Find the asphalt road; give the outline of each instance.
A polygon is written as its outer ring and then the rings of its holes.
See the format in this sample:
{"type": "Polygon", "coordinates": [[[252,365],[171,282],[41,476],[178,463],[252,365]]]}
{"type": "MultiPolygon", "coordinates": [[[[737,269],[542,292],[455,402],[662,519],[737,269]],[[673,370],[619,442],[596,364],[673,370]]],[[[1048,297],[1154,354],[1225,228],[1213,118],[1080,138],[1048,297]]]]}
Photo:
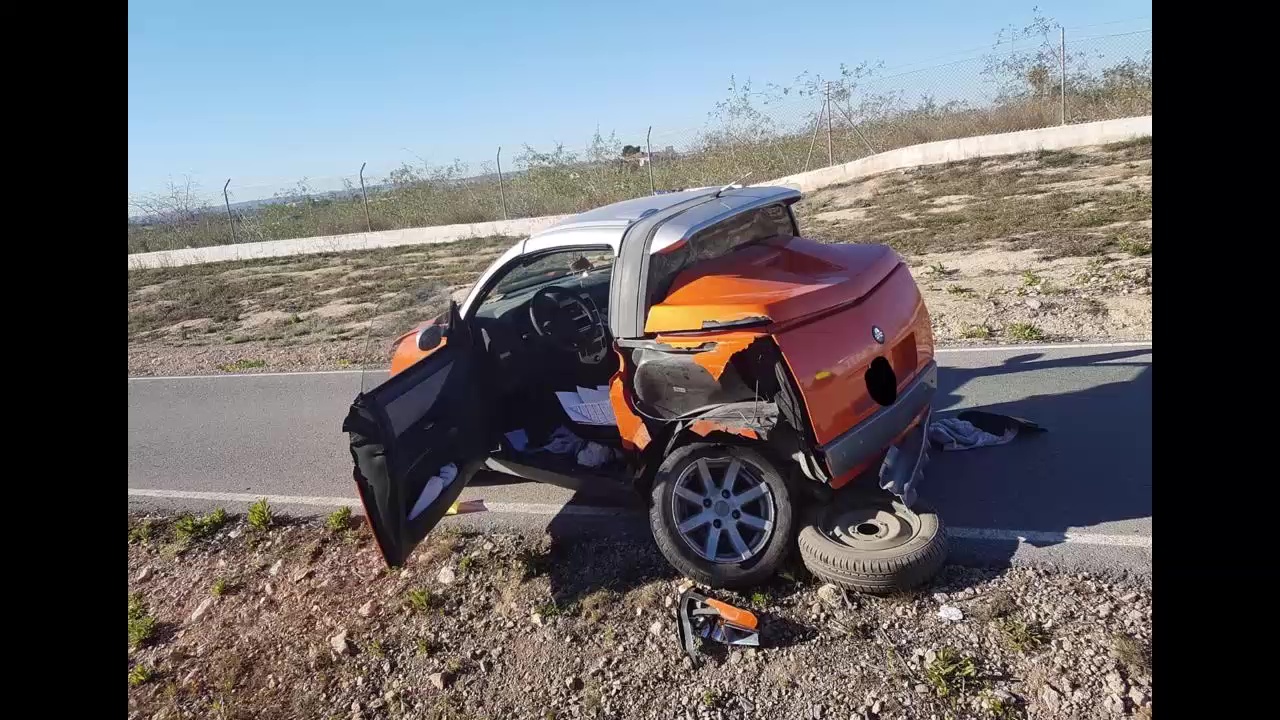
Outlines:
{"type": "MultiPolygon", "coordinates": [[[[936,416],[976,407],[1032,419],[1049,429],[1048,433],[1018,438],[1008,445],[954,453],[933,452],[920,495],[938,509],[952,536],[952,558],[963,563],[1050,563],[1064,568],[1149,575],[1151,562],[1151,345],[1147,344],[963,349],[941,351],[936,416]]],[[[350,458],[340,424],[362,381],[358,372],[129,379],[129,495],[131,508],[179,507],[197,509],[220,504],[234,509],[263,494],[283,509],[297,513],[327,512],[340,503],[359,508],[351,482],[350,458]]],[[[551,486],[509,481],[497,475],[481,478],[465,491],[463,499],[484,499],[488,512],[450,518],[448,522],[495,529],[576,534],[647,532],[642,508],[630,497],[610,489],[573,492],[551,486]]]]}

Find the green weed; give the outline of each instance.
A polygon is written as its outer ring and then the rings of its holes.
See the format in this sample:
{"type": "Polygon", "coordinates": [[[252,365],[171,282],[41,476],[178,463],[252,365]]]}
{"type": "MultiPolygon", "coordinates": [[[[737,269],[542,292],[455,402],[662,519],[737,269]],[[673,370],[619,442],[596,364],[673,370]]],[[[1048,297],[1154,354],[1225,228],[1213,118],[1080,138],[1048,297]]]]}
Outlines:
{"type": "Polygon", "coordinates": [[[1035,324],[1019,322],[1010,324],[1006,328],[1006,334],[1013,339],[1023,341],[1036,341],[1043,340],[1045,336],[1042,330],[1035,324]]]}
{"type": "Polygon", "coordinates": [[[241,359],[231,363],[221,364],[217,367],[224,372],[241,372],[247,370],[265,367],[266,361],[258,359],[241,359]]]}
{"type": "Polygon", "coordinates": [[[183,544],[212,535],[228,522],[228,516],[224,508],[218,507],[209,514],[198,517],[188,514],[180,516],[174,523],[174,532],[175,540],[183,544]]]}
{"type": "Polygon", "coordinates": [[[962,657],[950,647],[944,647],[938,651],[935,659],[926,666],[926,679],[938,697],[947,697],[964,692],[970,684],[976,680],[977,668],[972,658],[962,657]]]}
{"type": "Polygon", "coordinates": [[[1048,635],[1038,623],[1028,623],[1010,618],[1003,618],[998,625],[1004,645],[1011,651],[1022,653],[1034,651],[1044,646],[1048,639],[1048,635]]]}
{"type": "Polygon", "coordinates": [[[128,540],[129,544],[147,544],[151,540],[154,530],[154,522],[150,519],[145,519],[129,526],[128,540]]]}
{"type": "Polygon", "coordinates": [[[130,687],[136,687],[149,681],[153,676],[153,669],[148,665],[142,663],[138,663],[129,671],[128,682],[130,687]]]}
{"type": "Polygon", "coordinates": [[[128,630],[129,646],[135,649],[143,645],[154,636],[157,623],[156,619],[148,614],[146,604],[141,594],[130,594],[128,605],[128,630]]]}
{"type": "Polygon", "coordinates": [[[330,531],[335,533],[343,531],[349,528],[352,513],[351,508],[347,506],[343,506],[327,516],[326,521],[326,526],[330,531]]]}
{"type": "Polygon", "coordinates": [[[260,532],[267,530],[271,525],[273,521],[273,513],[266,498],[261,498],[250,506],[248,517],[248,524],[252,530],[260,532]]]}
{"type": "Polygon", "coordinates": [[[407,591],[406,595],[406,599],[412,611],[420,613],[439,607],[442,603],[442,598],[434,594],[430,589],[424,588],[414,588],[407,591]]]}

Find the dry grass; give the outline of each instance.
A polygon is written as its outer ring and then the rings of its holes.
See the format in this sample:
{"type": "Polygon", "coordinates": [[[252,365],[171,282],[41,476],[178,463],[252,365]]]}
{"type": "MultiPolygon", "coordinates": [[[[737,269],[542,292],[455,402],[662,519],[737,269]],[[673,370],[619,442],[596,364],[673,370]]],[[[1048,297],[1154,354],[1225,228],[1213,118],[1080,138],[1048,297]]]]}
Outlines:
{"type": "MultiPolygon", "coordinates": [[[[172,268],[134,270],[129,273],[129,342],[163,341],[169,344],[195,346],[268,341],[281,346],[364,338],[371,330],[377,338],[388,336],[443,311],[450,294],[470,285],[478,274],[516,239],[505,237],[492,237],[445,244],[261,260],[212,263],[172,268]]],[[[224,371],[241,371],[262,365],[227,367],[224,371]]]]}
{"type": "MultiPolygon", "coordinates": [[[[1150,140],[1073,151],[1070,164],[1046,168],[1034,153],[888,173],[812,193],[797,206],[804,235],[828,242],[886,242],[898,248],[912,265],[933,318],[938,342],[1004,340],[1014,322],[1036,327],[1044,336],[1087,339],[1136,339],[1150,336],[1150,300],[1133,292],[1150,286],[1151,238],[1150,140]],[[1033,296],[1043,298],[1037,312],[1022,305],[1033,296]]],[[[174,374],[372,367],[386,365],[387,340],[436,315],[515,239],[495,237],[439,245],[130,271],[128,289],[130,374],[174,374]]],[[[1035,339],[1035,330],[1014,328],[1022,341],[1035,339]]]]}
{"type": "MultiPolygon", "coordinates": [[[[402,166],[369,187],[368,217],[357,186],[337,193],[317,193],[303,180],[266,207],[238,211],[234,242],[247,242],[381,230],[576,212],[651,192],[649,170],[621,161],[623,146],[644,138],[603,136],[598,131],[581,153],[559,146],[547,153],[527,147],[507,161],[504,203],[492,165],[402,166]]],[[[976,58],[947,70],[998,83],[999,99],[939,103],[930,98],[908,103],[902,81],[881,77],[881,68],[871,64],[843,69],[834,86],[834,103],[840,109],[829,136],[833,163],[843,163],[877,152],[932,141],[1052,126],[1060,123],[1059,104],[1034,79],[1033,68],[1059,61],[1042,55],[1035,43],[1057,44],[1051,21],[1040,18],[1043,37],[1026,41],[1021,52],[976,58]],[[841,114],[858,118],[857,128],[840,119],[841,114]]],[[[758,180],[781,177],[825,164],[825,152],[810,156],[810,130],[821,105],[814,77],[805,74],[789,87],[754,88],[731,81],[728,97],[716,104],[705,127],[687,134],[672,146],[654,147],[653,185],[665,189],[727,183],[750,172],[758,180]]],[[[192,187],[174,187],[171,192],[131,200],[151,214],[151,224],[129,223],[129,253],[224,244],[234,241],[222,208],[203,207],[192,187]]],[[[1151,114],[1151,60],[1139,53],[1105,66],[1069,58],[1080,69],[1069,78],[1071,123],[1151,114]]],[[[1037,158],[1044,167],[1071,169],[1089,165],[1090,160],[1073,151],[1046,151],[1037,158]]]]}
{"type": "Polygon", "coordinates": [[[634,613],[634,609],[648,610],[660,607],[662,603],[662,599],[666,593],[670,592],[670,588],[663,582],[652,582],[643,585],[627,593],[625,600],[625,606],[634,613]]]}
{"type": "Polygon", "coordinates": [[[1112,652],[1123,665],[1133,674],[1149,676],[1151,671],[1150,651],[1140,642],[1128,635],[1117,634],[1112,637],[1112,652]]]}
{"type": "Polygon", "coordinates": [[[446,529],[440,532],[432,533],[417,552],[416,562],[425,567],[432,568],[452,558],[461,543],[461,539],[456,532],[450,532],[446,529]]]}
{"type": "Polygon", "coordinates": [[[605,623],[617,612],[620,598],[619,594],[609,589],[600,589],[591,592],[583,597],[579,604],[579,614],[582,619],[591,624],[605,623]]]}
{"type": "Polygon", "coordinates": [[[987,622],[1001,620],[1011,615],[1016,609],[1016,605],[1009,593],[1002,591],[994,593],[983,602],[969,609],[971,613],[978,621],[987,622]]]}
{"type": "Polygon", "coordinates": [[[885,242],[898,248],[911,266],[932,318],[937,342],[1031,342],[1046,338],[1129,340],[1151,337],[1151,141],[1147,138],[1113,145],[1075,149],[1070,153],[1033,153],[892,172],[812,193],[797,206],[805,235],[829,242],[885,242]]]}
{"type": "MultiPolygon", "coordinates": [[[[807,234],[833,243],[854,240],[884,242],[909,255],[967,250],[1001,241],[1011,250],[1038,249],[1044,259],[1100,255],[1146,241],[1149,250],[1150,230],[1133,224],[1150,220],[1152,213],[1150,178],[1142,172],[1150,167],[1151,145],[1149,137],[1146,142],[1067,153],[1033,153],[1021,156],[980,159],[894,172],[815,192],[799,204],[807,234]],[[1117,185],[1102,185],[1105,179],[1118,179],[1117,185]],[[1070,163],[1058,159],[1070,154],[1070,163]]],[[[930,273],[947,274],[931,267],[930,273]]]]}

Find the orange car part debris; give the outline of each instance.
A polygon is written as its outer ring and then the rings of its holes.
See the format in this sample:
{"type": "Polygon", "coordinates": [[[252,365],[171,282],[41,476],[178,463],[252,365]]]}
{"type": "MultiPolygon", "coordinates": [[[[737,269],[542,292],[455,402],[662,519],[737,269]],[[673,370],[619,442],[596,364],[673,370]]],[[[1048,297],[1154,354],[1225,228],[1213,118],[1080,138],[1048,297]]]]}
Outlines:
{"type": "Polygon", "coordinates": [[[709,606],[719,611],[721,616],[725,621],[745,629],[758,630],[758,620],[754,614],[746,610],[732,606],[724,602],[708,597],[705,602],[709,606]]]}
{"type": "Polygon", "coordinates": [[[677,629],[681,646],[696,665],[698,661],[696,637],[729,645],[759,646],[758,620],[751,612],[705,596],[690,589],[681,594],[677,603],[677,629]]]}

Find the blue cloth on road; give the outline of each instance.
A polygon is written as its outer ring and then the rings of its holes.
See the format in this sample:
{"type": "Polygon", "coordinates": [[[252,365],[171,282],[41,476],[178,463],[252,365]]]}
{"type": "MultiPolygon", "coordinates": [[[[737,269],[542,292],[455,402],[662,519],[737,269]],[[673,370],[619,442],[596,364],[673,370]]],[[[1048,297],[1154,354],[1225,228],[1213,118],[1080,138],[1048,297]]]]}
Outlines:
{"type": "Polygon", "coordinates": [[[1046,429],[1031,421],[1021,418],[982,411],[964,411],[958,417],[934,419],[928,427],[928,438],[945,451],[958,451],[1006,444],[1011,441],[1023,430],[1041,432],[1046,429]]]}

